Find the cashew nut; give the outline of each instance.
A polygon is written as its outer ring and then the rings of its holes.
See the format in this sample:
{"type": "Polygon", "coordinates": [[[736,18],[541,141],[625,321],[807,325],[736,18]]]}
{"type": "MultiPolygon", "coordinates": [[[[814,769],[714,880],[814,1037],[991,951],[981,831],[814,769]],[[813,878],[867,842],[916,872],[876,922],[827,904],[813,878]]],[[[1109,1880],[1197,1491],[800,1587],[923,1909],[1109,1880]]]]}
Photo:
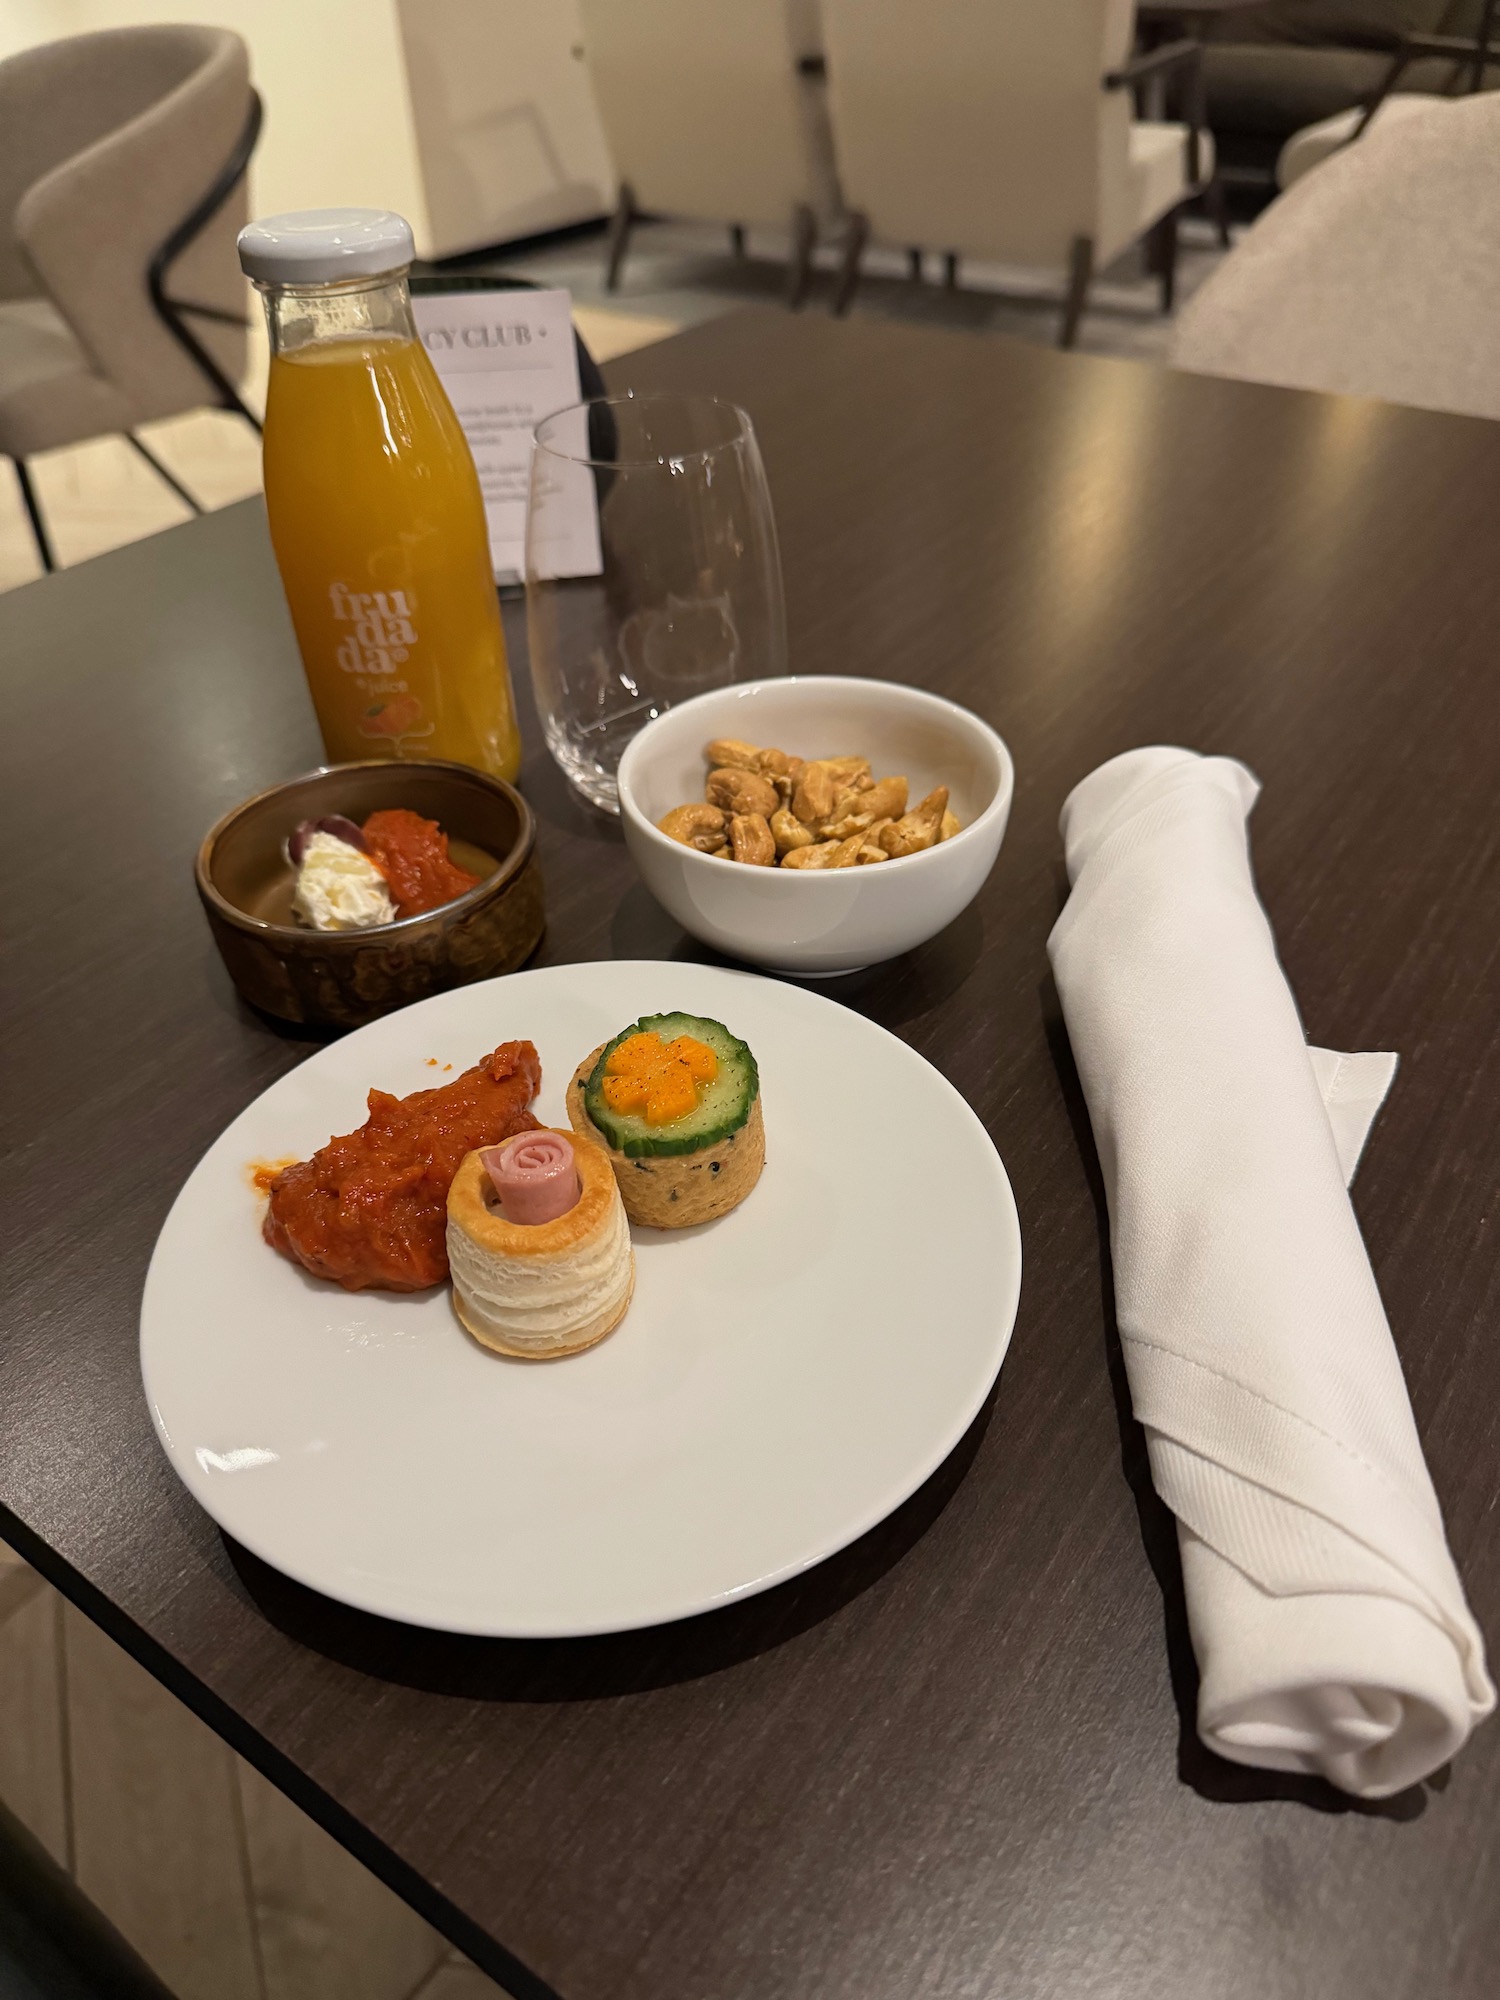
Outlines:
{"type": "Polygon", "coordinates": [[[708,801],[732,816],[759,815],[766,818],[779,809],[781,803],[775,788],[770,781],[757,773],[731,767],[721,767],[710,772],[706,788],[708,801]]]}
{"type": "Polygon", "coordinates": [[[866,833],[875,822],[870,814],[846,813],[841,815],[837,813],[815,829],[818,836],[838,840],[845,839],[856,833],[866,833]]]}
{"type": "Polygon", "coordinates": [[[820,767],[827,770],[837,787],[859,786],[859,780],[863,779],[866,785],[871,782],[872,768],[869,759],[852,754],[837,757],[815,760],[820,767]]]}
{"type": "Polygon", "coordinates": [[[797,782],[791,803],[791,809],[797,818],[808,825],[818,825],[832,813],[835,797],[834,781],[826,766],[818,763],[806,764],[797,782]]]}
{"type": "Polygon", "coordinates": [[[811,845],[814,841],[814,835],[790,810],[783,808],[772,815],[769,823],[778,853],[784,856],[793,850],[811,845]]]}
{"type": "Polygon", "coordinates": [[[703,803],[682,805],[669,811],[658,823],[659,829],[671,838],[700,852],[715,853],[723,851],[727,844],[725,814],[715,806],[703,803]]]}
{"type": "Polygon", "coordinates": [[[724,737],[704,747],[710,766],[705,803],[681,805],[659,820],[660,830],[692,849],[749,865],[823,869],[871,865],[919,852],[963,830],[941,785],[908,810],[908,780],[901,775],[875,779],[869,759],[853,754],[805,761],[774,746],[760,746],[724,737]]]}
{"type": "Polygon", "coordinates": [[[776,845],[766,818],[759,813],[733,816],[728,824],[733,861],[761,866],[775,866],[777,858],[776,845]]]}
{"type": "Polygon", "coordinates": [[[819,829],[829,837],[846,838],[856,831],[868,830],[881,819],[893,820],[906,811],[908,787],[905,776],[895,776],[878,781],[862,792],[847,789],[839,794],[828,822],[819,829]]]}
{"type": "Polygon", "coordinates": [[[948,789],[940,786],[881,833],[880,844],[889,856],[897,859],[926,849],[937,843],[947,805],[948,789]]]}
{"type": "Polygon", "coordinates": [[[706,746],[704,754],[710,766],[715,769],[724,767],[756,771],[760,769],[760,760],[762,753],[758,747],[735,739],[717,739],[706,746]]]}
{"type": "Polygon", "coordinates": [[[828,841],[791,849],[783,856],[780,865],[784,868],[820,869],[829,866],[832,858],[838,847],[838,842],[828,841]]]}
{"type": "Polygon", "coordinates": [[[885,777],[858,796],[857,812],[871,814],[876,819],[887,817],[898,818],[906,812],[908,804],[908,781],[904,775],[885,777]]]}

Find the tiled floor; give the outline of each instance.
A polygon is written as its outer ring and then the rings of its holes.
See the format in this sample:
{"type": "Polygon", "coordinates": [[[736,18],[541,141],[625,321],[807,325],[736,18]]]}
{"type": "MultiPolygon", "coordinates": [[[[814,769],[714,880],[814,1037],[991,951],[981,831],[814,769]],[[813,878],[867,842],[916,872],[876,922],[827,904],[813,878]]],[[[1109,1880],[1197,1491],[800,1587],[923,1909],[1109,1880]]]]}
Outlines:
{"type": "MultiPolygon", "coordinates": [[[[662,224],[641,227],[633,235],[617,293],[603,289],[603,239],[588,234],[512,254],[493,253],[460,260],[465,270],[508,270],[538,282],[566,285],[582,309],[647,314],[676,325],[694,324],[748,303],[780,303],[784,284],[784,242],[773,232],[751,232],[745,260],[730,257],[725,230],[704,225],[662,224]]],[[[1061,278],[1034,271],[964,262],[960,290],[944,288],[939,259],[926,258],[922,283],[911,280],[905,254],[872,249],[853,309],[855,315],[985,332],[1050,346],[1057,338],[1061,308],[1061,278]]],[[[1157,282],[1146,274],[1140,253],[1131,251],[1098,277],[1077,343],[1081,351],[1161,362],[1166,358],[1173,323],[1159,312],[1157,282]]],[[[1177,287],[1179,305],[1186,301],[1223,258],[1214,231],[1208,222],[1192,217],[1183,224],[1177,287]]],[[[828,311],[836,252],[830,247],[819,252],[817,272],[804,312],[828,311]]]]}
{"type": "MultiPolygon", "coordinates": [[[[732,260],[722,231],[662,223],[638,230],[618,294],[603,290],[601,239],[586,235],[522,254],[465,260],[465,269],[502,269],[573,290],[576,320],[595,356],[602,361],[744,304],[779,300],[784,277],[776,241],[752,236],[748,258],[732,260]]],[[[59,560],[65,566],[173,525],[188,511],[122,440],[107,438],[31,461],[59,560]]],[[[874,252],[854,310],[861,315],[967,328],[1048,344],[1055,338],[1058,313],[1055,284],[1025,272],[966,266],[961,291],[945,291],[934,268],[921,285],[906,277],[904,259],[874,252]]],[[[219,507],[259,489],[259,440],[247,424],[226,414],[205,412],[142,428],[146,441],[207,507],[219,507]]],[[[1083,350],[1159,361],[1165,354],[1171,324],[1156,311],[1155,286],[1132,256],[1101,278],[1079,342],[1083,350]]],[[[10,469],[0,465],[0,590],[34,579],[40,567],[10,469]]],[[[1222,256],[1205,224],[1187,225],[1180,270],[1179,296],[1188,297],[1222,256]]],[[[825,311],[832,279],[824,268],[805,311],[825,311]]],[[[265,365],[258,355],[246,396],[258,407],[265,365]]]]}
{"type": "Polygon", "coordinates": [[[0,1542],[0,1797],[181,2000],[502,2000],[501,1989],[447,1947],[441,1937],[0,1542]]]}

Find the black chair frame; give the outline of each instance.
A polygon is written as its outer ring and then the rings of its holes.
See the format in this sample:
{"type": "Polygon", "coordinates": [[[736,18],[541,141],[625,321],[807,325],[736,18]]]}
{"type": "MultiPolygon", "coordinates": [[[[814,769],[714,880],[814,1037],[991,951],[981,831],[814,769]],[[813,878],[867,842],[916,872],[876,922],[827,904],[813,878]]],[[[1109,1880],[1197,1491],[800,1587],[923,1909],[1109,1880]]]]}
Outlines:
{"type": "Polygon", "coordinates": [[[252,89],[247,117],[233,151],[199,203],[159,246],[148,268],[148,291],[154,309],[171,336],[179,343],[217,391],[220,407],[238,413],[259,433],[262,424],[241,398],[237,388],[188,324],[189,316],[240,326],[251,324],[243,315],[200,303],[174,298],[167,289],[173,265],[224,205],[246,172],[263,124],[263,104],[258,94],[252,89]]]}
{"type": "Polygon", "coordinates": [[[1411,65],[1420,58],[1450,58],[1454,67],[1442,94],[1448,97],[1476,93],[1482,88],[1486,68],[1500,63],[1500,45],[1493,40],[1500,0],[1485,0],[1477,34],[1473,38],[1414,34],[1403,36],[1393,55],[1391,66],[1374,93],[1368,98],[1348,144],[1360,137],[1411,65]],[[1467,84],[1460,88],[1467,74],[1467,84]]]}
{"type": "MultiPolygon", "coordinates": [[[[200,201],[160,244],[147,267],[147,287],[152,306],[170,336],[183,348],[213,390],[212,405],[239,415],[259,434],[262,422],[241,398],[237,387],[188,323],[192,317],[245,327],[251,323],[242,315],[199,302],[175,298],[169,289],[172,267],[222,207],[245,174],[263,123],[263,105],[252,89],[247,116],[233,150],[200,201]]],[[[54,571],[56,560],[26,459],[14,459],[21,494],[44,571],[54,571]]],[[[203,511],[198,500],[134,432],[125,432],[125,440],[195,515],[203,511]]]]}

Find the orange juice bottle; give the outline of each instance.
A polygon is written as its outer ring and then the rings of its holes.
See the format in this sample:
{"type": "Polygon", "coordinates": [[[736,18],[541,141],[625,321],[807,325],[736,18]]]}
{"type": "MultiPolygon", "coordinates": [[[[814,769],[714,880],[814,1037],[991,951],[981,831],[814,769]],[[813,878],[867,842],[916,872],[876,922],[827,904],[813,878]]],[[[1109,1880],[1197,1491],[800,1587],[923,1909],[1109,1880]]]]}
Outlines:
{"type": "Polygon", "coordinates": [[[480,486],[466,439],[412,321],[406,276],[414,245],[408,223],[387,211],[349,209],[288,214],[248,226],[239,238],[241,263],[264,297],[272,347],[264,440],[264,484],[272,541],[326,748],[335,762],[380,756],[446,758],[514,780],[520,764],[520,747],[480,486]]]}

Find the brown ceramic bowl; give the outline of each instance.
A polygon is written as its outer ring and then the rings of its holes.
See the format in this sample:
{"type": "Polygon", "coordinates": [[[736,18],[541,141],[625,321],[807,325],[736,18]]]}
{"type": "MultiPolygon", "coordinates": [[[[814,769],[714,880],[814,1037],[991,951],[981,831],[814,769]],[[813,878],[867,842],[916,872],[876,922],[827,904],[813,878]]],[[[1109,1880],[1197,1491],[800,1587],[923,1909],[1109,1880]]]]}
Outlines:
{"type": "Polygon", "coordinates": [[[512,971],[532,953],[543,931],[542,884],[534,856],[535,821],[523,797],[504,781],[452,762],[376,760],[328,767],[273,787],[236,807],[209,831],[198,854],[195,881],[219,950],[236,987],[254,1006],[289,1022],[353,1028],[443,989],[512,971]],[[360,824],[374,810],[405,806],[437,822],[449,836],[454,860],[484,878],[469,893],[433,911],[360,932],[318,933],[296,925],[291,910],[294,875],[283,844],[301,820],[340,813],[360,824]]]}

